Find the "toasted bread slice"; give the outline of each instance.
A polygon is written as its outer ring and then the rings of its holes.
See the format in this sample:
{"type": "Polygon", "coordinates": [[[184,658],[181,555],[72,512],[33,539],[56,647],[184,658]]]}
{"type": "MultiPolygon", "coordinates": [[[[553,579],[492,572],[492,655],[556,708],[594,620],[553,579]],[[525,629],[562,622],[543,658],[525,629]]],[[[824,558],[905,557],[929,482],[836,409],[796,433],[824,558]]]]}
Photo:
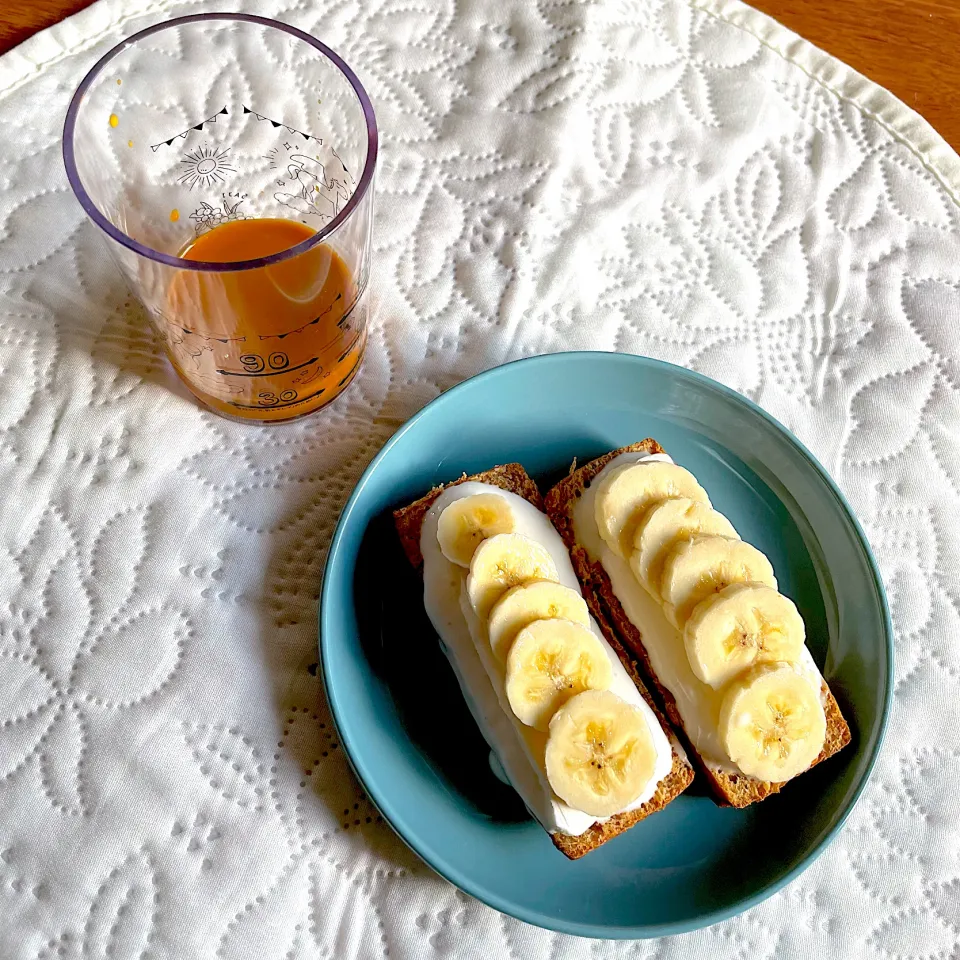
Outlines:
{"type": "MultiPolygon", "coordinates": [[[[693,778],[693,770],[680,744],[672,734],[669,725],[651,697],[638,672],[636,666],[604,619],[597,617],[598,624],[630,676],[668,735],[673,753],[673,767],[658,785],[653,797],[636,810],[615,815],[604,822],[595,822],[586,832],[575,836],[558,833],[550,834],[551,841],[568,859],[578,859],[650,815],[662,809],[689,786],[693,778]]],[[[469,477],[465,475],[449,484],[436,487],[423,497],[411,504],[393,512],[394,522],[404,550],[411,564],[418,570],[422,568],[423,558],[420,549],[420,533],[426,513],[445,488],[470,480],[493,485],[522,497],[542,511],[543,502],[537,487],[519,463],[496,466],[492,469],[469,477]]]]}
{"type": "MultiPolygon", "coordinates": [[[[612,584],[601,563],[590,559],[586,551],[576,540],[573,521],[573,508],[585,489],[609,462],[623,453],[636,452],[649,454],[666,453],[656,440],[648,439],[613,451],[578,468],[574,462],[567,477],[550,490],[545,499],[546,511],[567,546],[585,598],[598,621],[614,631],[626,648],[637,657],[658,696],[659,702],[677,731],[684,732],[683,723],[673,696],[656,675],[645,647],[641,630],[630,621],[613,590],[612,584]]],[[[736,807],[745,807],[780,791],[785,784],[760,780],[710,764],[698,753],[684,733],[684,740],[691,756],[710,784],[719,803],[736,807]]],[[[823,750],[812,766],[833,755],[849,743],[852,735],[835,698],[824,681],[822,692],[826,715],[827,729],[823,750]]]]}

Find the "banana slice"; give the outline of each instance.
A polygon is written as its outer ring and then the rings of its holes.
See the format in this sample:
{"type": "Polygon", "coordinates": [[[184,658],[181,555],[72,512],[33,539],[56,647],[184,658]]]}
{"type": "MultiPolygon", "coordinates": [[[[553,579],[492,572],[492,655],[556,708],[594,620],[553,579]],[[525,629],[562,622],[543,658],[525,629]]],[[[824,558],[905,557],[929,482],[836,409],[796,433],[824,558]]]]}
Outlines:
{"type": "Polygon", "coordinates": [[[749,544],[727,537],[712,535],[696,537],[676,544],[667,555],[660,586],[661,598],[664,604],[664,612],[672,624],[682,631],[695,606],[712,594],[733,583],[752,581],[775,588],[777,584],[772,566],[764,554],[749,544]]]}
{"type": "Polygon", "coordinates": [[[790,664],[768,663],[755,666],[743,678],[734,680],[723,700],[720,712],[720,732],[722,743],[730,758],[744,774],[769,782],[784,782],[807,769],[821,752],[826,734],[826,721],[819,691],[790,664]]]}
{"type": "Polygon", "coordinates": [[[463,567],[469,567],[475,550],[483,540],[499,534],[513,532],[515,524],[513,513],[506,498],[494,493],[482,493],[454,500],[441,513],[438,519],[437,536],[441,551],[448,560],[463,567]]]}
{"type": "Polygon", "coordinates": [[[638,707],[628,703],[609,691],[586,691],[572,698],[555,715],[550,724],[545,756],[545,764],[549,783],[556,795],[574,808],[596,817],[607,817],[623,810],[639,797],[653,776],[656,759],[656,750],[644,716],[638,707]]]}
{"type": "Polygon", "coordinates": [[[691,668],[697,677],[717,690],[735,676],[756,663],[777,661],[795,663],[805,645],[805,628],[803,620],[792,601],[766,585],[748,582],[732,584],[697,604],[684,627],[684,642],[691,668]]]}
{"type": "Polygon", "coordinates": [[[602,643],[586,626],[566,620],[551,619],[536,621],[520,631],[510,647],[506,662],[505,690],[511,708],[520,721],[539,730],[546,730],[553,715],[567,700],[586,690],[606,690],[613,680],[611,663],[602,643]]]}
{"type": "Polygon", "coordinates": [[[605,475],[598,485],[595,504],[596,520],[602,538],[612,550],[626,559],[630,557],[637,528],[646,510],[658,501],[679,497],[689,498],[709,505],[708,495],[690,472],[676,464],[656,461],[625,464],[605,475]]]}
{"type": "Polygon", "coordinates": [[[489,621],[489,640],[493,653],[500,662],[505,662],[510,647],[520,630],[537,620],[562,619],[588,626],[590,621],[587,605],[581,595],[577,591],[558,583],[542,579],[521,584],[508,590],[491,609],[489,621]]]}
{"type": "Polygon", "coordinates": [[[528,580],[559,580],[557,569],[548,551],[538,542],[517,533],[503,533],[483,540],[473,555],[466,582],[469,599],[478,616],[485,621],[495,602],[509,589],[528,580]]]}
{"type": "Polygon", "coordinates": [[[703,502],[685,497],[661,501],[649,509],[643,517],[635,536],[634,549],[629,561],[636,577],[655,599],[660,599],[659,587],[665,558],[675,543],[697,535],[718,535],[736,539],[740,539],[732,524],[721,514],[703,502]]]}

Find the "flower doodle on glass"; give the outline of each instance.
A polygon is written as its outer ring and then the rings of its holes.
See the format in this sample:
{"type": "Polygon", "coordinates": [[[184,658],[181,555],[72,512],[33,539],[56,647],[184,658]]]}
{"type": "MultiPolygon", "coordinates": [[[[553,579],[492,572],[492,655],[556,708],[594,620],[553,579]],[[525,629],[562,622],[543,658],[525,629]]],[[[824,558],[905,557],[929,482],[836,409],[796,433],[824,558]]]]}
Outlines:
{"type": "Polygon", "coordinates": [[[55,808],[70,815],[87,814],[91,807],[85,775],[85,760],[90,747],[90,720],[133,708],[158,695],[176,675],[192,627],[184,611],[172,605],[150,603],[140,594],[139,573],[148,555],[149,509],[129,508],[109,518],[87,547],[81,543],[77,528],[55,505],[44,512],[28,540],[16,549],[0,548],[0,563],[10,599],[0,617],[0,684],[20,694],[8,700],[9,714],[0,717],[0,787],[33,763],[38,765],[45,796],[55,808]]]}
{"type": "Polygon", "coordinates": [[[246,198],[246,194],[224,193],[222,199],[222,205],[214,206],[206,201],[201,201],[200,206],[190,214],[190,219],[195,222],[197,235],[212,229],[225,223],[249,218],[238,209],[246,198]]]}

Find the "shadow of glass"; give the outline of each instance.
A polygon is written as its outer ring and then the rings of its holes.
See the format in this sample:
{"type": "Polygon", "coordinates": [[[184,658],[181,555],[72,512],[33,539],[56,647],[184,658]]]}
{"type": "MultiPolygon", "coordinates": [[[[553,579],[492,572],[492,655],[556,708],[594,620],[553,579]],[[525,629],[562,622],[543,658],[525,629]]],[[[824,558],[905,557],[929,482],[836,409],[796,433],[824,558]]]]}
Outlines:
{"type": "Polygon", "coordinates": [[[113,372],[98,383],[99,390],[107,397],[124,395],[142,381],[159,385],[178,397],[189,400],[197,407],[203,408],[176,373],[167,356],[162,339],[153,326],[145,310],[138,301],[118,290],[112,302],[112,308],[90,340],[90,354],[97,366],[107,365],[113,372]]]}

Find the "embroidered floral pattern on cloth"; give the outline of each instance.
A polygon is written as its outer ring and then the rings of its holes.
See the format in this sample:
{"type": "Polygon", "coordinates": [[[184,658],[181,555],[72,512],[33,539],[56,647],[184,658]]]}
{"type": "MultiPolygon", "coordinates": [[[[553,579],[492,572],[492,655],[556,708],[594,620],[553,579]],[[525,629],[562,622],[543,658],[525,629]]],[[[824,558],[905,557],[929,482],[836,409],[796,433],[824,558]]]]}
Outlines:
{"type": "MultiPolygon", "coordinates": [[[[200,4],[105,0],[0,58],[0,477],[6,493],[0,515],[0,954],[7,960],[178,958],[590,958],[947,956],[960,928],[960,766],[953,707],[960,693],[960,361],[955,331],[960,309],[960,162],[930,129],[890,96],[732,0],[537,0],[242,2],[241,8],[290,22],[322,37],[356,68],[377,108],[382,137],[369,348],[357,383],[322,416],[272,432],[218,420],[170,389],[161,352],[67,185],[59,151],[68,96],[94,60],[121,38],[156,20],[200,10],[200,4]],[[316,600],[325,552],[338,512],[365,465],[398,425],[441,391],[477,371],[524,355],[581,348],[637,352],[689,365],[748,394],[796,432],[832,472],[862,519],[884,572],[897,633],[896,702],[884,751],[866,793],[838,840],[796,883],[745,915],[697,934],[658,943],[591,943],[526,927],[462,895],[415,860],[378,816],[349,772],[316,679],[316,600]]],[[[195,164],[208,221],[240,216],[202,155],[195,164]]],[[[213,64],[181,111],[183,123],[218,112],[213,64]]]]}

